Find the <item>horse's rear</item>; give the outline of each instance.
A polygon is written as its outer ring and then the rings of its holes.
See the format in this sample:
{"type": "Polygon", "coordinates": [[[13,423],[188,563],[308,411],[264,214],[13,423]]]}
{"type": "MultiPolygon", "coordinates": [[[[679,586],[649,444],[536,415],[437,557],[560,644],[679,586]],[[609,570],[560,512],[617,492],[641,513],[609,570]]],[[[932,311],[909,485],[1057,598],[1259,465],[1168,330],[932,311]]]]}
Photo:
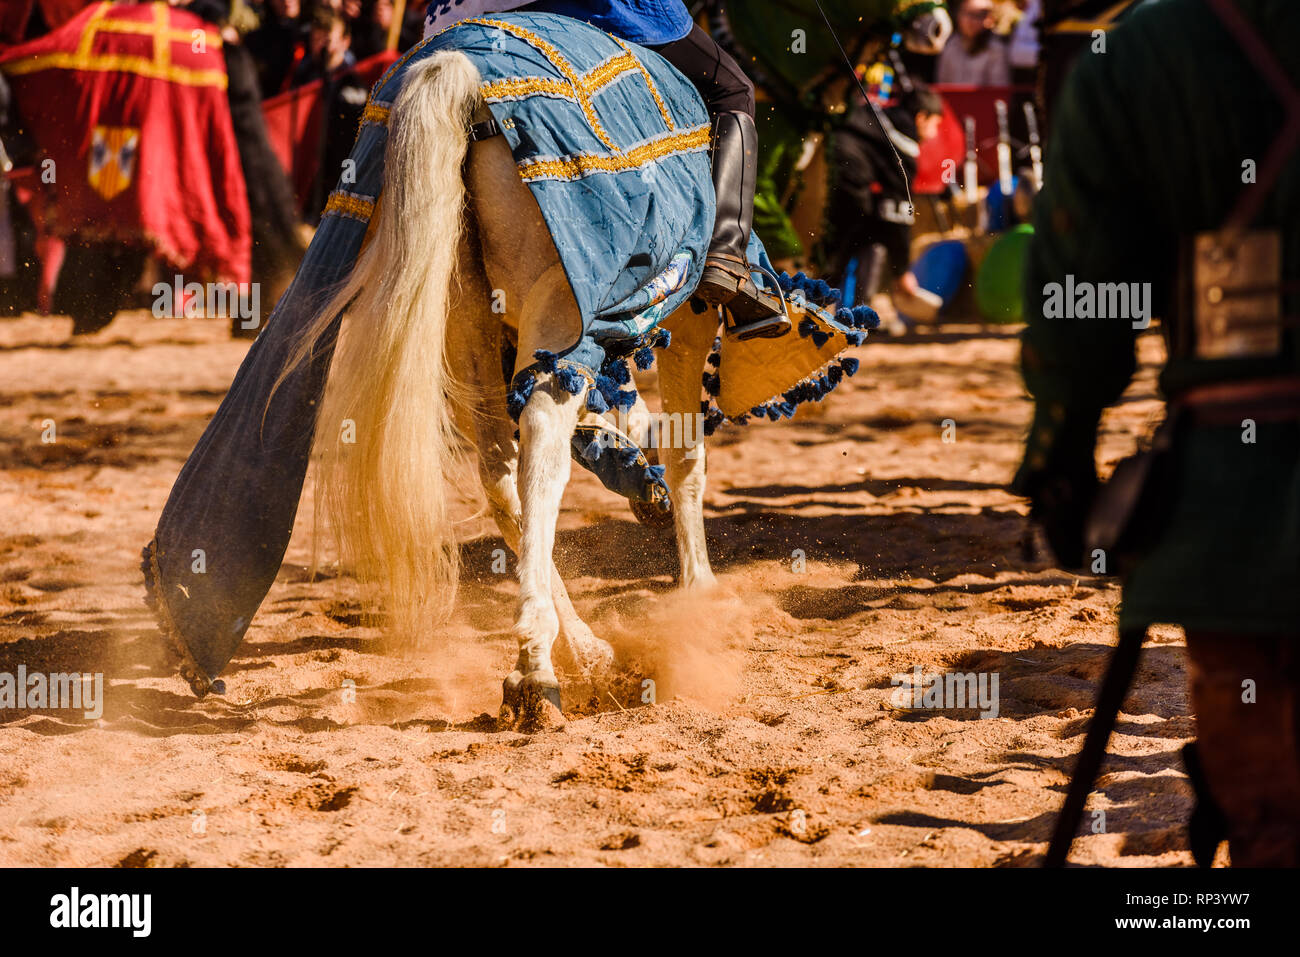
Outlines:
{"type": "MultiPolygon", "coordinates": [[[[536,724],[549,706],[561,706],[556,664],[585,675],[611,665],[614,652],[577,617],[552,558],[557,517],[571,468],[570,442],[594,382],[570,369],[539,367],[537,357],[568,352],[584,332],[581,310],[549,228],[505,138],[469,139],[491,119],[480,93],[483,78],[465,53],[443,50],[407,67],[389,116],[383,192],[370,223],[367,242],[348,281],[318,314],[295,359],[303,360],[330,329],[332,316],[345,313],[316,432],[320,474],[317,508],[337,539],[342,559],[381,595],[394,635],[423,641],[453,606],[458,570],[451,501],[466,469],[460,435],[474,443],[486,498],[506,541],[518,556],[520,594],[515,625],[520,650],[515,668],[505,681],[505,702],[524,723],[536,724]],[[526,372],[530,388],[512,419],[500,357],[507,335],[516,351],[515,377],[526,372]]],[[[682,561],[692,584],[710,584],[701,517],[703,458],[667,451],[671,486],[686,489],[689,500],[675,496],[677,521],[693,526],[678,538],[688,547],[682,561]]],[[[715,326],[685,337],[667,366],[667,404],[683,415],[699,411],[699,373],[715,326]]]]}

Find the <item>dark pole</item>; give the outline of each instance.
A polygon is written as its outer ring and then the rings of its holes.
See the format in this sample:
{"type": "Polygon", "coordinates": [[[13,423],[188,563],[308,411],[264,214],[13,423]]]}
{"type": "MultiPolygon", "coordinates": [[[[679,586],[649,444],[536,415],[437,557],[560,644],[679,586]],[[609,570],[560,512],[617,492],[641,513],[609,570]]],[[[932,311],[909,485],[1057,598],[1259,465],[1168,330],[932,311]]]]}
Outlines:
{"type": "Polygon", "coordinates": [[[1049,868],[1064,867],[1090,791],[1095,781],[1120,709],[1135,673],[1146,631],[1144,627],[1121,631],[1116,649],[1113,653],[1099,692],[1092,720],[1089,726],[1048,851],[1044,866],[1049,868]]]}

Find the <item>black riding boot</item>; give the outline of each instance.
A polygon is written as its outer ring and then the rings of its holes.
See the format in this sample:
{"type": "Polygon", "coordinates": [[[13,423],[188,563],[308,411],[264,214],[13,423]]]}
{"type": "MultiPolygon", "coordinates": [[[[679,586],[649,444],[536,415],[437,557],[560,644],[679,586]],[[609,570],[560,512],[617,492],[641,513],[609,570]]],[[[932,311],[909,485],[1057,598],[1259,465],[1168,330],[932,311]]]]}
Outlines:
{"type": "Polygon", "coordinates": [[[728,332],[741,339],[781,336],[791,328],[779,296],[760,290],[751,277],[746,251],[753,219],[753,204],[757,167],[757,134],[753,119],[745,113],[729,112],[715,116],[713,127],[712,167],[717,206],[714,230],[704,271],[695,294],[711,305],[723,305],[731,315],[732,323],[727,325],[728,332]]]}

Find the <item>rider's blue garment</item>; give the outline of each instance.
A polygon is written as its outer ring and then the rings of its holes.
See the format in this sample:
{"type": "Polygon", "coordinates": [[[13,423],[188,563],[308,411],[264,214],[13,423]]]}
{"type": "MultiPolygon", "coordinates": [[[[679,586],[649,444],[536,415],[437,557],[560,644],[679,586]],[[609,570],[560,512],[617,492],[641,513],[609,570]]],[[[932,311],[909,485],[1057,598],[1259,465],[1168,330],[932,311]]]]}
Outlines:
{"type": "Polygon", "coordinates": [[[693,22],[682,0],[540,0],[524,8],[529,12],[544,12],[560,14],[585,21],[605,31],[635,43],[652,46],[662,45],[680,40],[692,30],[693,22]]]}

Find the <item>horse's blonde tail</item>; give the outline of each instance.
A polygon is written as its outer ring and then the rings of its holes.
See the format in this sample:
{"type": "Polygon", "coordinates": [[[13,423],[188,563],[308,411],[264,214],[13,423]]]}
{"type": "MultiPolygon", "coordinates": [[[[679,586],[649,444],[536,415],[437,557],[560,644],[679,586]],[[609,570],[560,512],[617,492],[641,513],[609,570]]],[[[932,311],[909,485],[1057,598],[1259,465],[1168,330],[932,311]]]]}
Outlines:
{"type": "Polygon", "coordinates": [[[460,562],[453,528],[452,493],[464,473],[464,454],[453,421],[453,403],[468,401],[468,390],[447,363],[446,332],[465,198],[462,170],[468,143],[468,125],[478,99],[479,73],[464,53],[442,52],[409,69],[390,116],[383,194],[371,237],[348,280],[305,336],[299,358],[309,351],[336,314],[346,312],[317,427],[317,519],[326,518],[337,539],[340,555],[363,583],[377,585],[391,618],[390,634],[401,640],[417,640],[450,612],[455,600],[460,562]]]}

